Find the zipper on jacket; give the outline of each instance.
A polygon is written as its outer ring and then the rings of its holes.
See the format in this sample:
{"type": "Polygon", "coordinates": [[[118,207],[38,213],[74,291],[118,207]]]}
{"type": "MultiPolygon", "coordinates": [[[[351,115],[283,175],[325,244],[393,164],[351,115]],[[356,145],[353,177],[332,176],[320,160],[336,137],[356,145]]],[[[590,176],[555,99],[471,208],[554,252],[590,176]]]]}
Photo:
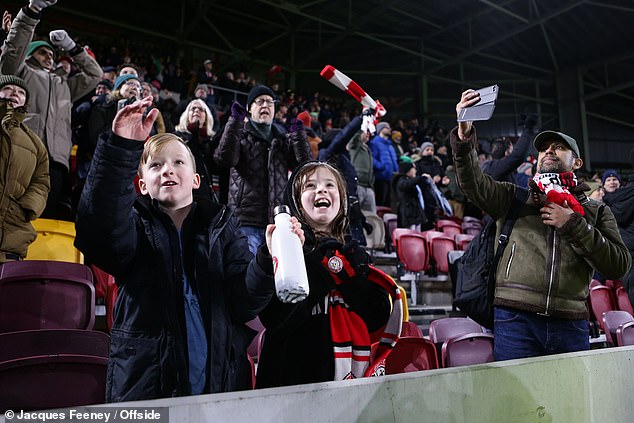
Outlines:
{"type": "Polygon", "coordinates": [[[505,279],[507,279],[509,278],[510,268],[513,260],[516,247],[516,243],[514,241],[511,247],[511,251],[508,262],[506,267],[505,274],[505,279]]]}
{"type": "Polygon", "coordinates": [[[550,303],[551,299],[552,289],[554,278],[555,262],[557,242],[557,234],[555,229],[551,229],[553,235],[551,249],[551,258],[550,256],[551,261],[549,279],[549,283],[545,309],[545,315],[549,314],[550,303]]]}

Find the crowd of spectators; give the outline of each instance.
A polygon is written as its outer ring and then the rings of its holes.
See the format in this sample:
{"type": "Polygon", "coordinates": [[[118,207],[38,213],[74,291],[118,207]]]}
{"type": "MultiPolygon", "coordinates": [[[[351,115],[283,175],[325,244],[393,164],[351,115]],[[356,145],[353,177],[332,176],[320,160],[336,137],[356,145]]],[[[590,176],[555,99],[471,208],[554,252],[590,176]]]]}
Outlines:
{"type": "MultiPolygon", "coordinates": [[[[17,245],[1,244],[0,261],[21,260],[35,235],[29,222],[39,217],[77,221],[77,243],[88,259],[117,277],[123,312],[115,319],[111,354],[120,360],[123,350],[137,352],[120,330],[130,324],[145,335],[169,332],[174,321],[160,316],[164,304],[187,333],[176,340],[154,340],[173,355],[164,373],[180,375],[157,392],[148,393],[109,385],[108,401],[227,391],[247,387],[222,376],[235,364],[242,383],[246,381],[246,348],[253,335],[242,325],[263,310],[262,318],[269,331],[264,343],[265,368],[305,363],[306,354],[321,348],[320,362],[299,379],[275,380],[281,373],[276,370],[259,381],[265,386],[349,378],[364,374],[365,367],[335,359],[331,352],[346,342],[370,351],[369,330],[379,329],[390,316],[389,286],[374,287],[367,282],[369,255],[359,247],[372,228],[364,219],[382,205],[398,214],[398,226],[420,231],[434,228],[439,218],[483,217],[483,211],[469,202],[461,187],[493,215],[503,215],[502,206],[490,201],[519,186],[543,183],[560,174],[578,186],[572,172],[583,166],[575,140],[557,131],[538,152],[535,115],[518,117],[521,135],[479,141],[470,123],[462,123],[451,133],[434,121],[395,116],[379,121],[373,111],[354,103],[322,95],[319,91],[283,89],[274,72],[264,84],[244,70],[218,70],[209,57],[189,68],[171,56],[159,57],[113,46],[92,49],[76,41],[63,29],[52,30],[47,38],[34,35],[45,9],[57,0],[32,0],[13,17],[8,11],[3,15],[0,67],[0,110],[3,120],[1,171],[9,176],[3,206],[3,240],[22,235],[17,245]],[[270,254],[274,207],[284,202],[292,206],[297,225],[296,234],[308,244],[312,284],[310,301],[291,308],[272,299],[273,259],[270,254]],[[151,289],[154,298],[145,302],[145,288],[163,277],[160,288],[168,286],[185,297],[164,298],[161,289],[151,289]],[[217,363],[208,362],[207,352],[228,344],[238,352],[226,350],[217,363]],[[551,165],[572,157],[571,165],[551,170],[537,158],[548,155],[551,165]],[[214,308],[213,331],[227,331],[221,339],[213,338],[207,312],[214,308]],[[366,323],[347,323],[350,334],[335,333],[344,320],[366,323]],[[306,330],[296,328],[297,314],[306,317],[306,330]],[[301,334],[288,349],[288,334],[301,334]],[[335,312],[320,308],[327,291],[328,306],[335,312]],[[154,314],[156,327],[143,321],[154,314]],[[151,273],[174,268],[168,276],[151,273]],[[4,223],[18,220],[12,229],[4,223]],[[488,185],[487,196],[478,196],[488,185]],[[315,337],[311,329],[326,336],[315,337]]],[[[621,189],[625,181],[616,170],[579,178],[594,184],[588,211],[601,210],[601,201],[616,208],[615,219],[605,217],[604,233],[617,234],[616,220],[631,253],[631,185],[621,189]]],[[[573,219],[567,202],[554,206],[544,201],[541,218],[534,214],[532,221],[561,229],[569,221],[586,231],[580,220],[583,211],[573,219]]],[[[569,247],[574,276],[593,267],[569,247]]],[[[139,354],[122,381],[146,366],[153,354],[139,354]]],[[[573,317],[584,324],[582,295],[578,295],[573,317]]],[[[465,90],[459,106],[468,108],[478,100],[465,90]]],[[[632,296],[634,292],[631,271],[625,280],[632,296]]],[[[582,278],[577,279],[580,294],[587,288],[582,278]]],[[[616,273],[629,262],[623,256],[616,273]]],[[[606,259],[602,271],[612,271],[606,259]]]]}

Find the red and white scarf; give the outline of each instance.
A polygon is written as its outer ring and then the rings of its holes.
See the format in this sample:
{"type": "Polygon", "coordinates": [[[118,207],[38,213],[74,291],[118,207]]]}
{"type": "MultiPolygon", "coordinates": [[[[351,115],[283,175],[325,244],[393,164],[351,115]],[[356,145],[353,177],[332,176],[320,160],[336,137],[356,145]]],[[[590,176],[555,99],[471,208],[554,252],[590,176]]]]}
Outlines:
{"type": "Polygon", "coordinates": [[[533,179],[539,189],[546,194],[547,200],[563,207],[566,201],[568,206],[575,212],[583,216],[585,213],[583,208],[575,196],[570,193],[570,188],[577,186],[577,180],[574,172],[565,172],[563,173],[536,173],[533,179]]]}
{"type": "MultiPolygon", "coordinates": [[[[358,314],[351,310],[337,289],[332,289],[328,296],[328,301],[331,333],[334,351],[335,371],[334,380],[354,379],[359,377],[381,375],[380,371],[368,374],[370,368],[371,350],[370,334],[364,322],[358,314]]],[[[395,345],[401,332],[403,316],[400,290],[392,278],[373,266],[369,266],[367,278],[369,282],[378,284],[390,294],[393,304],[392,311],[377,346],[374,356],[384,359],[387,354],[395,345]]],[[[332,258],[325,257],[322,262],[330,272],[338,286],[346,282],[336,274],[344,270],[350,278],[356,276],[354,269],[343,255],[337,251],[332,258]],[[336,261],[338,265],[333,265],[336,261]]]]}

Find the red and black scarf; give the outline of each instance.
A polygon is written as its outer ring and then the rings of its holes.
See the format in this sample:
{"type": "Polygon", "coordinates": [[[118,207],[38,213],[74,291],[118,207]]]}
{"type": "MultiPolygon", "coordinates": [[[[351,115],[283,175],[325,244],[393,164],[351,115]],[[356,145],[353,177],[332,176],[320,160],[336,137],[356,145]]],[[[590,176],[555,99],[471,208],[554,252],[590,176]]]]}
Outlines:
{"type": "MultiPolygon", "coordinates": [[[[348,306],[339,291],[335,288],[328,294],[328,301],[331,333],[334,351],[335,367],[334,380],[352,379],[367,376],[379,375],[370,371],[371,345],[370,335],[364,321],[348,306]]],[[[383,272],[370,265],[367,280],[380,286],[388,292],[392,299],[393,305],[392,311],[373,355],[382,358],[393,348],[400,335],[403,317],[403,313],[400,290],[392,278],[383,272]]],[[[329,271],[338,286],[346,282],[337,275],[341,272],[346,272],[346,277],[355,277],[356,273],[353,267],[341,253],[336,251],[332,257],[324,257],[322,263],[329,271]]]]}
{"type": "Polygon", "coordinates": [[[536,184],[538,189],[545,193],[547,200],[563,207],[566,201],[568,206],[575,212],[583,216],[585,213],[583,208],[577,199],[569,190],[577,186],[577,179],[573,172],[565,172],[563,173],[536,173],[533,179],[536,184]]]}

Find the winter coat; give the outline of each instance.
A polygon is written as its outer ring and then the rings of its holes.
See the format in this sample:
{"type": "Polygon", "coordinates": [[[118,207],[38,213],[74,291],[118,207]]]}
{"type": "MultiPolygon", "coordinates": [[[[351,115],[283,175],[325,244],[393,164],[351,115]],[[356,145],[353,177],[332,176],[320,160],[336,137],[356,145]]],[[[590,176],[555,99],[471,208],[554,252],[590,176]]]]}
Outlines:
{"type": "Polygon", "coordinates": [[[423,177],[418,177],[412,178],[406,175],[398,174],[392,182],[394,191],[397,198],[397,226],[403,228],[407,228],[413,225],[423,225],[428,221],[419,200],[417,186],[421,189],[421,194],[423,191],[423,185],[428,183],[427,179],[423,177]]]}
{"type": "Polygon", "coordinates": [[[393,174],[398,171],[398,163],[396,155],[390,139],[383,139],[381,136],[377,135],[369,142],[369,146],[372,153],[373,161],[373,169],[376,180],[383,181],[391,181],[393,174]]]}
{"type": "Polygon", "coordinates": [[[361,140],[361,134],[357,133],[346,146],[349,151],[351,161],[356,171],[358,184],[359,185],[368,188],[373,188],[374,182],[374,177],[372,153],[367,143],[363,143],[361,140]]]}
{"type": "Polygon", "coordinates": [[[37,234],[30,221],[38,217],[44,209],[50,188],[48,155],[44,146],[36,134],[23,123],[27,113],[23,107],[14,109],[4,101],[0,101],[0,116],[1,120],[0,135],[0,263],[5,261],[4,253],[10,253],[26,257],[28,245],[35,239],[37,234]]]}
{"type": "MultiPolygon", "coordinates": [[[[603,200],[611,209],[615,216],[619,229],[621,235],[625,244],[628,248],[631,256],[634,256],[634,175],[630,175],[628,184],[624,187],[620,188],[613,192],[604,194],[603,200]]],[[[628,291],[630,302],[634,301],[634,265],[627,274],[622,279],[624,285],[628,291]]]]}
{"type": "MultiPolygon", "coordinates": [[[[344,251],[342,243],[332,238],[317,239],[311,229],[300,219],[305,235],[304,253],[309,285],[309,295],[305,300],[294,304],[281,302],[273,293],[269,303],[259,316],[266,329],[263,346],[258,365],[257,388],[329,381],[334,379],[335,363],[329,316],[326,305],[329,292],[336,287],[350,308],[362,318],[369,332],[374,331],[385,325],[390,315],[391,305],[387,292],[363,277],[363,265],[370,262],[369,256],[363,249],[358,247],[345,256],[355,269],[357,276],[337,286],[330,271],[322,262],[325,257],[330,257],[333,250],[344,251]]],[[[302,216],[299,212],[299,200],[291,194],[295,172],[291,177],[286,193],[285,201],[290,207],[292,216],[302,216]]],[[[264,244],[258,251],[258,256],[268,257],[257,262],[273,263],[264,244]]],[[[273,270],[271,263],[267,271],[271,275],[273,270]]]]}
{"type": "Polygon", "coordinates": [[[68,168],[72,144],[71,129],[71,112],[72,104],[95,88],[103,73],[98,63],[82,48],[78,46],[70,52],[73,61],[80,71],[69,77],[56,75],[41,67],[35,58],[28,58],[25,62],[25,57],[28,45],[32,39],[35,27],[39,22],[40,16],[26,7],[20,10],[13,23],[0,55],[0,73],[16,75],[24,79],[29,89],[29,114],[25,122],[38,136],[46,146],[51,160],[68,168]]]}
{"type": "Polygon", "coordinates": [[[287,134],[283,127],[273,123],[271,130],[271,141],[263,140],[249,120],[246,124],[230,116],[213,158],[219,166],[230,168],[229,197],[229,205],[236,208],[236,212],[242,224],[263,228],[269,223],[273,223],[273,208],[281,204],[288,179],[288,173],[301,163],[310,159],[309,147],[304,130],[287,134]]]}
{"type": "Polygon", "coordinates": [[[176,135],[185,141],[194,156],[196,163],[196,172],[201,176],[200,188],[194,191],[196,196],[203,196],[207,198],[217,198],[213,185],[218,185],[220,180],[221,176],[226,179],[225,173],[228,173],[214,163],[213,156],[214,152],[218,145],[218,140],[203,134],[203,131],[187,132],[174,131],[176,135]]]}
{"type": "Polygon", "coordinates": [[[256,333],[242,324],[254,317],[266,304],[264,299],[273,294],[274,282],[253,259],[232,209],[217,203],[201,200],[195,202],[181,229],[182,249],[178,231],[168,216],[148,197],[136,197],[132,182],[142,153],[143,143],[112,136],[108,142],[99,142],[78,208],[76,245],[90,261],[114,276],[119,289],[115,308],[107,376],[106,401],[115,402],[187,395],[190,391],[188,372],[187,333],[184,314],[183,271],[197,294],[208,342],[208,355],[205,394],[248,388],[251,377],[245,350],[256,333]]]}
{"type": "MultiPolygon", "coordinates": [[[[585,212],[584,216],[575,213],[562,228],[556,229],[543,223],[538,207],[530,198],[519,214],[497,270],[494,304],[563,319],[583,319],[588,317],[586,302],[591,277],[594,268],[608,278],[618,279],[630,269],[631,257],[619,234],[615,218],[609,208],[587,198],[579,189],[577,197],[585,212]]],[[[450,133],[457,175],[460,186],[471,201],[497,220],[498,232],[514,197],[515,185],[510,183],[497,182],[481,171],[475,150],[477,143],[475,128],[467,141],[459,141],[456,128],[450,133]]]]}
{"type": "Polygon", "coordinates": [[[431,155],[429,156],[421,156],[420,159],[415,162],[415,164],[417,171],[417,175],[421,176],[424,174],[429,174],[432,178],[437,175],[444,176],[446,172],[442,166],[442,161],[437,156],[431,155]]]}
{"type": "Polygon", "coordinates": [[[88,139],[89,143],[82,150],[82,155],[91,158],[93,154],[98,141],[100,138],[107,139],[111,130],[113,120],[117,112],[117,101],[108,96],[104,102],[93,106],[90,112],[88,122],[88,139]]]}
{"type": "Polygon", "coordinates": [[[634,174],[629,176],[629,184],[610,193],[605,193],[603,200],[610,208],[616,219],[623,241],[633,255],[634,253],[634,174]]]}

